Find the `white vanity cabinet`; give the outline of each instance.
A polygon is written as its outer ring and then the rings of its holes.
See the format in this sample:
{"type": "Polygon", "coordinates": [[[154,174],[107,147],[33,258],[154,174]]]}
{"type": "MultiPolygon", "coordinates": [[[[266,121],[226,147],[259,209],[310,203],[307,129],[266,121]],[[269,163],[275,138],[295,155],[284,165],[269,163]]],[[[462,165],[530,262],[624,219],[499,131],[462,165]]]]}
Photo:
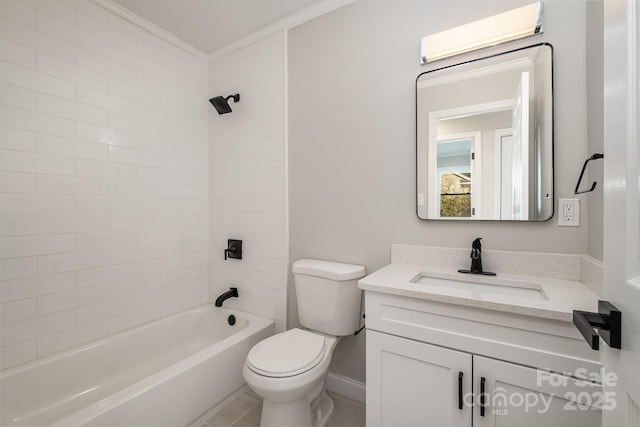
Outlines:
{"type": "Polygon", "coordinates": [[[365,294],[367,321],[367,427],[457,426],[578,427],[599,427],[601,423],[601,407],[608,403],[603,397],[601,385],[588,380],[598,378],[600,366],[598,353],[590,350],[570,322],[538,318],[369,291],[365,294]]]}
{"type": "Polygon", "coordinates": [[[545,374],[542,378],[538,370],[533,368],[483,357],[473,356],[474,390],[473,426],[534,427],[550,427],[554,426],[597,427],[601,426],[600,400],[602,400],[602,386],[591,384],[565,376],[545,374]],[[478,397],[485,394],[484,403],[478,397]]]}
{"type": "Polygon", "coordinates": [[[367,330],[367,427],[432,425],[442,427],[471,425],[471,408],[463,406],[464,393],[471,393],[472,355],[465,353],[373,331],[367,330]]]}

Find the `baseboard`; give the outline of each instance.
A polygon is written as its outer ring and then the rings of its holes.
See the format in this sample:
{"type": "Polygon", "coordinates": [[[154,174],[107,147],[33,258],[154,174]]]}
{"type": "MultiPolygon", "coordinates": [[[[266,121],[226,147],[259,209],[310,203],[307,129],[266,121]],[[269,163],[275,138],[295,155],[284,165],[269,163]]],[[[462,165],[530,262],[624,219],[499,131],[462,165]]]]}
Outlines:
{"type": "Polygon", "coordinates": [[[337,393],[364,404],[366,403],[366,388],[364,383],[355,380],[329,371],[326,382],[326,388],[330,391],[337,393]]]}

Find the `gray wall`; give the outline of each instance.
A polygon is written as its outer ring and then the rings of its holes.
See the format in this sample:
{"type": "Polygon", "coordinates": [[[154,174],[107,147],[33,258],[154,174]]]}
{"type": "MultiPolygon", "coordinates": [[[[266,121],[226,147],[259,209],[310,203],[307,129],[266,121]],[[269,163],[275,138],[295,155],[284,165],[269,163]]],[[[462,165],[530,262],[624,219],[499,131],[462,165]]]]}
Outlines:
{"type": "MultiPolygon", "coordinates": [[[[419,66],[419,43],[422,36],[516,7],[528,1],[467,0],[443,1],[407,0],[361,0],[290,30],[288,41],[288,76],[290,261],[306,257],[335,260],[365,265],[370,273],[390,263],[390,243],[399,243],[468,248],[473,238],[481,236],[486,248],[507,250],[582,253],[587,251],[587,228],[584,216],[580,228],[558,227],[556,217],[545,223],[453,222],[422,221],[416,217],[415,194],[415,78],[429,68],[419,66]]],[[[516,47],[543,41],[551,42],[555,49],[556,197],[572,197],[576,178],[587,151],[586,138],[585,2],[546,0],[545,5],[545,34],[535,39],[510,45],[516,47]]],[[[331,370],[359,381],[365,380],[365,341],[363,335],[345,338],[337,348],[331,370]]],[[[295,291],[289,280],[289,326],[296,325],[295,291]]]]}
{"type": "MultiPolygon", "coordinates": [[[[604,147],[603,122],[603,92],[604,30],[603,26],[604,10],[603,1],[588,1],[587,6],[587,26],[589,30],[586,41],[587,45],[587,92],[588,102],[587,106],[588,156],[597,153],[603,153],[604,147]]],[[[598,184],[595,191],[582,196],[582,202],[586,203],[588,214],[588,254],[598,259],[603,260],[603,160],[590,162],[588,176],[583,184],[584,188],[595,180],[598,184]]]]}

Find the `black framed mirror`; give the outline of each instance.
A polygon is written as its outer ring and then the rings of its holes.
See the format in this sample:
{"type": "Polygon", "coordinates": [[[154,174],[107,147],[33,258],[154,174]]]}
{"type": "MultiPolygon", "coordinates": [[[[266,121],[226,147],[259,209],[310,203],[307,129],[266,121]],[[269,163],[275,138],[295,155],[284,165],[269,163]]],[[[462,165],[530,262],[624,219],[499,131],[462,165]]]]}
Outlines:
{"type": "Polygon", "coordinates": [[[421,219],[445,220],[545,221],[553,216],[554,205],[553,184],[553,47],[549,44],[544,43],[424,72],[416,79],[416,118],[417,214],[421,219]]]}

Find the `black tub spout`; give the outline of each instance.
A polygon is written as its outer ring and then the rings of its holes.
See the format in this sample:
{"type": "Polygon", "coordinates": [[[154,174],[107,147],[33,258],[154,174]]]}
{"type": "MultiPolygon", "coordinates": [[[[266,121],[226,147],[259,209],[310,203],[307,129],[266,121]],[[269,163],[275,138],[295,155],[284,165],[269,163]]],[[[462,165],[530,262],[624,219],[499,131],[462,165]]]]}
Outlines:
{"type": "Polygon", "coordinates": [[[215,306],[218,307],[222,307],[224,301],[230,298],[234,297],[238,297],[238,291],[236,287],[231,287],[230,290],[225,292],[218,297],[215,302],[215,306]]]}

